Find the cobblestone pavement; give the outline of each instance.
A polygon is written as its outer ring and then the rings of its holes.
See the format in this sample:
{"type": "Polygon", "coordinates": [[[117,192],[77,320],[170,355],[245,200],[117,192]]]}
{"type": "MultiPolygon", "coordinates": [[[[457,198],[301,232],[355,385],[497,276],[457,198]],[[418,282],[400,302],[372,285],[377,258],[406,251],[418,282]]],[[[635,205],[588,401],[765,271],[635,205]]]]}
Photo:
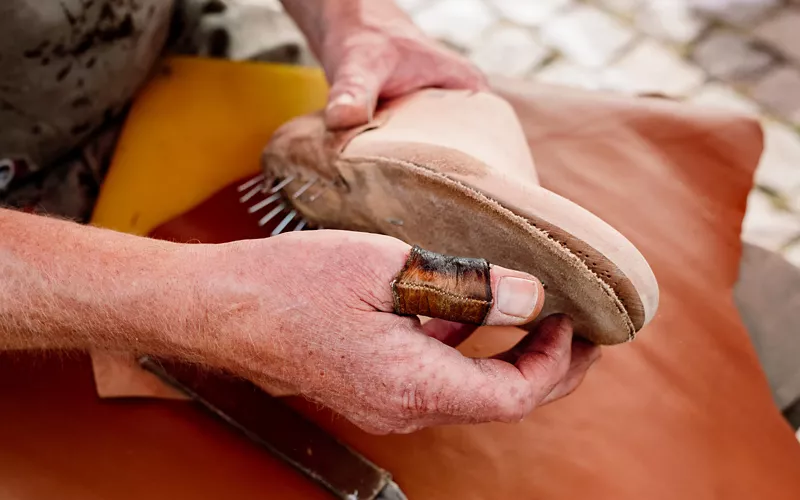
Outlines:
{"type": "Polygon", "coordinates": [[[706,106],[719,106],[761,116],[766,138],[766,150],[756,175],[756,186],[750,196],[743,231],[743,239],[779,252],[800,267],[800,0],[740,0],[730,7],[717,12],[691,7],[700,4],[718,4],[710,0],[545,0],[397,0],[424,30],[468,55],[484,71],[574,86],[629,92],[660,92],[706,106]]]}

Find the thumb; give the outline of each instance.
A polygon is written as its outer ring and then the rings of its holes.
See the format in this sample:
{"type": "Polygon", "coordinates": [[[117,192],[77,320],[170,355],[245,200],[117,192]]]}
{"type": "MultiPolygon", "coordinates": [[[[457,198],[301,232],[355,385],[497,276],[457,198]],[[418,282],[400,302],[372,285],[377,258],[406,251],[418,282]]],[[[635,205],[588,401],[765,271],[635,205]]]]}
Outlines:
{"type": "Polygon", "coordinates": [[[425,329],[428,334],[448,344],[454,344],[442,337],[462,335],[469,327],[459,328],[453,324],[466,323],[473,327],[477,325],[523,325],[532,322],[542,310],[545,294],[541,282],[530,274],[488,264],[485,260],[448,256],[409,246],[395,238],[370,236],[375,258],[362,259],[362,270],[370,269],[369,275],[376,278],[368,287],[368,295],[376,299],[371,303],[376,310],[406,315],[419,315],[447,321],[431,321],[425,329]]]}
{"type": "Polygon", "coordinates": [[[384,85],[395,65],[395,57],[384,54],[380,48],[368,46],[356,46],[347,53],[333,75],[325,115],[326,126],[331,129],[349,128],[365,124],[372,120],[380,93],[384,85]]]}
{"type": "MultiPolygon", "coordinates": [[[[542,310],[545,294],[540,281],[529,274],[497,266],[491,266],[491,287],[494,300],[491,308],[484,322],[485,325],[513,326],[526,324],[534,320],[542,310]]],[[[438,340],[451,347],[455,347],[462,343],[477,329],[479,325],[460,323],[436,318],[429,321],[423,325],[423,331],[429,336],[438,340]]]]}

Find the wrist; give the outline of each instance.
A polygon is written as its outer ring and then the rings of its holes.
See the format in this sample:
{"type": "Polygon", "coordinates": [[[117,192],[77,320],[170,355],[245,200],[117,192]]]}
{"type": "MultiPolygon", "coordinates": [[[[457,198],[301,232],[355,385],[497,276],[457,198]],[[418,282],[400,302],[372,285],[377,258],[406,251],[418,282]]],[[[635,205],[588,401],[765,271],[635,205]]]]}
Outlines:
{"type": "Polygon", "coordinates": [[[211,245],[200,244],[182,245],[176,253],[177,266],[181,266],[182,286],[178,292],[181,309],[180,324],[165,333],[165,343],[173,353],[183,359],[212,366],[245,376],[252,372],[267,373],[276,365],[271,361],[274,357],[270,347],[276,344],[265,333],[273,324],[273,319],[266,317],[270,292],[276,285],[269,283],[269,273],[265,272],[270,260],[258,258],[264,254],[264,242],[240,241],[231,243],[211,245]]]}
{"type": "Polygon", "coordinates": [[[283,0],[284,7],[298,25],[308,41],[313,51],[324,63],[324,59],[335,56],[347,39],[365,32],[382,33],[392,36],[408,36],[417,35],[421,33],[405,12],[391,0],[355,0],[344,2],[336,0],[283,0]]]}
{"type": "Polygon", "coordinates": [[[0,285],[0,348],[19,349],[97,349],[171,354],[180,345],[173,337],[191,331],[187,310],[191,304],[190,295],[191,283],[182,277],[185,267],[182,245],[133,236],[55,219],[0,209],[0,233],[4,234],[0,246],[0,275],[5,276],[0,285]]]}
{"type": "Polygon", "coordinates": [[[169,357],[187,357],[192,352],[188,349],[202,324],[197,318],[202,317],[197,298],[191,247],[193,246],[124,235],[124,240],[118,242],[126,247],[118,250],[118,257],[102,272],[107,281],[99,289],[100,301],[95,304],[95,323],[98,327],[84,339],[92,347],[169,357]]]}
{"type": "Polygon", "coordinates": [[[214,324],[215,312],[213,289],[208,278],[213,271],[218,245],[192,244],[172,244],[151,257],[154,261],[149,278],[152,289],[148,297],[141,297],[142,305],[156,308],[157,314],[150,314],[140,330],[145,340],[137,351],[168,357],[179,358],[186,361],[210,364],[210,346],[219,340],[214,338],[218,330],[214,324]]]}

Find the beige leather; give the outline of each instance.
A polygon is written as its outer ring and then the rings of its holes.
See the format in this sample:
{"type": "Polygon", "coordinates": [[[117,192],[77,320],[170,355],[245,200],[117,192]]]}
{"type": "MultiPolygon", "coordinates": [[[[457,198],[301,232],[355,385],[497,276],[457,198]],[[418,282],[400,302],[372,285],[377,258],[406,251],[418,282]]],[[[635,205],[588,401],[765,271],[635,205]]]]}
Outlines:
{"type": "Polygon", "coordinates": [[[291,121],[276,132],[263,157],[267,178],[292,180],[282,188],[288,201],[309,220],[318,226],[383,233],[443,254],[484,258],[493,264],[532,273],[542,281],[547,293],[541,317],[560,312],[571,316],[579,334],[599,344],[614,344],[627,341],[653,317],[658,305],[658,285],[645,259],[623,235],[580,206],[540,186],[523,132],[511,106],[494,94],[427,89],[383,105],[373,125],[345,133],[326,131],[320,113],[291,121]],[[305,197],[291,195],[312,179],[320,179],[305,197]]]}

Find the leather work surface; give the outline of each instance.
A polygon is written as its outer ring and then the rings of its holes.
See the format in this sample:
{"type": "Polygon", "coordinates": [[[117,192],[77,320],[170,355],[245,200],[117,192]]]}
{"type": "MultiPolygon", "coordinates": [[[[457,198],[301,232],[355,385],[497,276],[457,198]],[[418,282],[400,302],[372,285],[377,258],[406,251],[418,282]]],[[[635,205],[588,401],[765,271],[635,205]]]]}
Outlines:
{"type": "Polygon", "coordinates": [[[158,376],[167,383],[190,395],[192,399],[224,422],[240,431],[250,440],[267,449],[270,453],[295,466],[337,497],[343,500],[374,500],[391,479],[390,475],[343,445],[283,403],[280,399],[271,397],[247,380],[217,375],[211,376],[194,366],[144,357],[139,360],[142,367],[158,376]],[[210,395],[214,401],[204,399],[204,394],[210,395]],[[268,420],[262,417],[269,414],[268,420]]]}
{"type": "MultiPolygon", "coordinates": [[[[659,99],[634,99],[511,82],[493,82],[502,95],[512,103],[523,124],[543,186],[582,205],[613,225],[639,248],[653,268],[661,288],[661,303],[654,319],[634,342],[608,348],[575,394],[535,411],[521,423],[432,428],[409,435],[371,436],[307,402],[290,398],[290,404],[391,474],[409,498],[654,499],[795,499],[800,497],[800,447],[772,401],[767,383],[731,298],[740,255],[739,233],[747,194],[762,145],[757,123],[725,112],[690,107],[659,99]]],[[[95,396],[89,358],[83,355],[48,356],[4,353],[0,357],[0,496],[15,498],[260,498],[303,499],[326,498],[324,491],[184,401],[100,401],[95,396]]],[[[238,235],[258,237],[243,213],[240,222],[203,204],[154,232],[160,237],[221,241],[238,235]]],[[[509,348],[522,334],[516,329],[482,328],[460,349],[467,355],[484,356],[509,348]]],[[[235,185],[213,197],[213,202],[237,204],[235,185]]]]}

